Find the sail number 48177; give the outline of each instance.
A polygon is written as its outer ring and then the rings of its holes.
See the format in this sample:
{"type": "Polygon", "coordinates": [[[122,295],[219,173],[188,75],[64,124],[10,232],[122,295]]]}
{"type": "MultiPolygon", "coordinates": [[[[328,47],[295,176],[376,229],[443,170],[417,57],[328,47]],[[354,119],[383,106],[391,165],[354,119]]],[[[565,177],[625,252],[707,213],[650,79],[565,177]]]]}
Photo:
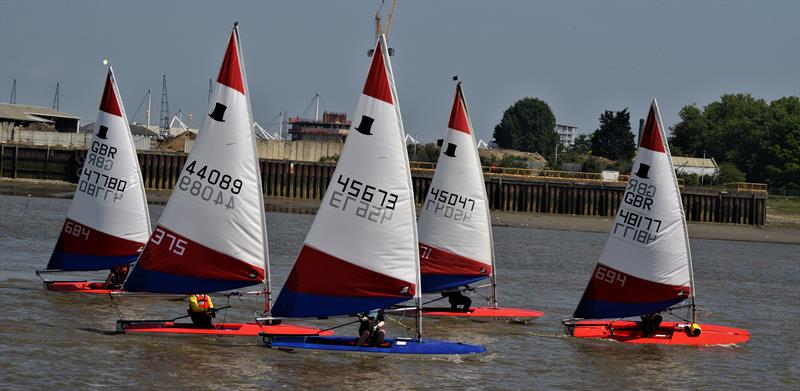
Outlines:
{"type": "Polygon", "coordinates": [[[619,281],[620,287],[624,287],[627,276],[626,274],[609,269],[598,265],[595,272],[594,277],[607,283],[614,284],[619,281]]]}

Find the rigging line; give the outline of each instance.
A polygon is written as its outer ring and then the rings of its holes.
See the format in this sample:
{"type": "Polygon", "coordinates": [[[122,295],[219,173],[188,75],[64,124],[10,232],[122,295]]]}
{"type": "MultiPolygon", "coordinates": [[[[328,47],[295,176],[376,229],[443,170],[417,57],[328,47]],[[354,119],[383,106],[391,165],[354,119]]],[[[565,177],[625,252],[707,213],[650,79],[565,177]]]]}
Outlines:
{"type": "Polygon", "coordinates": [[[116,312],[118,316],[119,320],[125,320],[123,315],[118,307],[117,303],[116,303],[114,295],[110,294],[109,295],[109,296],[112,306],[116,312]]]}
{"type": "MultiPolygon", "coordinates": [[[[227,297],[226,306],[222,308],[228,307],[229,309],[230,307],[230,300],[231,296],[229,294],[227,297]]],[[[226,308],[223,315],[223,324],[226,323],[227,313],[228,312],[226,308]]]]}
{"type": "Polygon", "coordinates": [[[400,325],[406,329],[406,330],[411,332],[416,333],[416,329],[408,327],[403,323],[397,320],[392,317],[387,315],[386,318],[387,318],[400,325]]]}
{"type": "Polygon", "coordinates": [[[149,89],[148,92],[144,97],[138,106],[136,110],[133,115],[127,120],[130,122],[136,119],[136,117],[138,114],[142,106],[147,99],[150,93],[149,89]]]}
{"type": "Polygon", "coordinates": [[[336,326],[325,329],[323,329],[318,332],[317,331],[317,335],[321,334],[323,332],[332,330],[349,325],[359,322],[360,322],[360,319],[357,319],[357,320],[346,323],[336,326]]]}
{"type": "Polygon", "coordinates": [[[425,302],[422,303],[423,306],[446,298],[446,296],[444,296],[425,302]]]}

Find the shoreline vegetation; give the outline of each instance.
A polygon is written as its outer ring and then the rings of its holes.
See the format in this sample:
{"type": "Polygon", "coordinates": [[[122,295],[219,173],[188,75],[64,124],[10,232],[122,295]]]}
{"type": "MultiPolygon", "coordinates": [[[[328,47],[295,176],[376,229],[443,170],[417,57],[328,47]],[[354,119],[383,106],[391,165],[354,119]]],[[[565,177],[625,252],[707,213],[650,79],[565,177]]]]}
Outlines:
{"type": "MultiPolygon", "coordinates": [[[[688,222],[690,239],[724,240],[792,244],[800,244],[800,225],[796,224],[756,226],[712,223],[696,223],[688,222]]],[[[604,217],[495,211],[491,212],[493,226],[602,233],[608,233],[614,218],[604,217]]],[[[75,189],[75,185],[57,181],[10,180],[5,178],[0,181],[0,195],[40,197],[47,198],[71,198],[75,189]]],[[[265,197],[265,207],[268,212],[303,214],[315,214],[319,204],[319,200],[302,200],[278,197],[265,197]]],[[[147,190],[148,204],[164,205],[170,193],[162,190],[147,190]]]]}

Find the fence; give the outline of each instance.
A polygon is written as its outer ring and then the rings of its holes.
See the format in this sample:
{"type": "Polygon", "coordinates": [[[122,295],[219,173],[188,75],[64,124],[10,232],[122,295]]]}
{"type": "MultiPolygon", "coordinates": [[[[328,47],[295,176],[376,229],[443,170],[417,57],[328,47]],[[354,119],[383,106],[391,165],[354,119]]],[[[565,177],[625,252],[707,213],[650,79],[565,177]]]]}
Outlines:
{"type": "MultiPolygon", "coordinates": [[[[566,174],[529,176],[496,172],[484,174],[490,207],[495,210],[534,213],[546,213],[597,216],[613,216],[621,202],[626,182],[604,182],[592,177],[570,177],[566,174]]],[[[767,223],[767,191],[737,188],[728,189],[688,188],[681,192],[688,221],[760,225],[767,223]]],[[[74,182],[87,151],[49,148],[0,145],[0,176],[13,178],[52,179],[74,182]]],[[[322,163],[260,160],[263,190],[266,196],[318,200],[322,198],[334,171],[335,165],[322,163]]],[[[186,159],[186,154],[140,151],[138,155],[146,188],[171,191],[177,181],[186,159]]],[[[415,165],[412,169],[412,180],[417,204],[422,204],[428,191],[433,174],[431,168],[415,165]]]]}
{"type": "MultiPolygon", "coordinates": [[[[90,146],[92,133],[68,133],[30,130],[26,130],[14,127],[9,127],[0,129],[0,143],[9,143],[25,145],[31,145],[55,147],[86,148],[90,146]]],[[[133,135],[134,144],[137,150],[152,150],[156,141],[156,137],[137,135],[133,135]]]]}

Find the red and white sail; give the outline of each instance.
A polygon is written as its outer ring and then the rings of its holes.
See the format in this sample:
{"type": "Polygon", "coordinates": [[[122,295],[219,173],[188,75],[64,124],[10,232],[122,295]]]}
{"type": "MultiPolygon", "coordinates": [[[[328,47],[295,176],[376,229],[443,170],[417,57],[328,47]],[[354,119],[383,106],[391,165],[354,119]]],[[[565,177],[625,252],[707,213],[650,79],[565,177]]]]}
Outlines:
{"type": "Polygon", "coordinates": [[[291,273],[273,308],[273,315],[283,317],[308,317],[350,314],[388,306],[416,297],[418,282],[418,263],[415,207],[403,131],[391,67],[384,38],[378,40],[366,82],[355,111],[353,124],[326,193],[291,273]]]}
{"type": "Polygon", "coordinates": [[[431,184],[420,212],[419,225],[420,258],[423,292],[440,291],[479,281],[490,276],[492,272],[493,259],[491,228],[483,175],[477,147],[460,81],[457,86],[447,129],[431,184]]]}
{"type": "Polygon", "coordinates": [[[687,230],[680,193],[670,155],[665,129],[661,121],[656,102],[653,99],[641,138],[636,159],[607,243],[574,316],[578,318],[617,318],[659,312],[691,297],[692,291],[691,263],[687,230]]]}
{"type": "Polygon", "coordinates": [[[80,174],[80,178],[64,224],[47,269],[76,270],[95,270],[108,269],[133,262],[139,255],[150,234],[150,222],[141,173],[134,143],[112,68],[109,66],[93,135],[80,174]]]}
{"type": "Polygon", "coordinates": [[[124,286],[125,290],[170,293],[195,293],[220,291],[261,283],[266,277],[265,266],[267,259],[266,231],[260,173],[241,49],[238,39],[238,27],[233,28],[207,114],[200,128],[196,141],[160,219],[143,253],[124,286]]]}

